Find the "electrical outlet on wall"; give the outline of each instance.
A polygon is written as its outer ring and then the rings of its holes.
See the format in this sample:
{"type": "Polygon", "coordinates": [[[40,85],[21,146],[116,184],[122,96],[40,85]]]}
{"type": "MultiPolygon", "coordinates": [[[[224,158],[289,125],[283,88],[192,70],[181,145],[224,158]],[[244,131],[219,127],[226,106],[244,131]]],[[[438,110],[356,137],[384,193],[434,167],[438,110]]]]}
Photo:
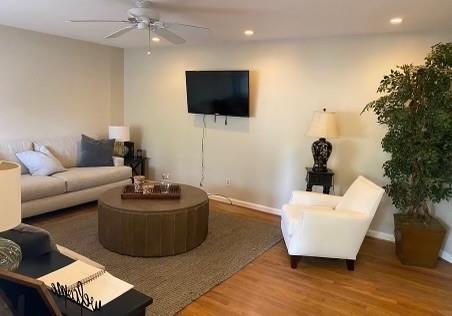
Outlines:
{"type": "Polygon", "coordinates": [[[226,185],[230,186],[229,185],[231,184],[231,180],[228,178],[226,178],[226,185]]]}

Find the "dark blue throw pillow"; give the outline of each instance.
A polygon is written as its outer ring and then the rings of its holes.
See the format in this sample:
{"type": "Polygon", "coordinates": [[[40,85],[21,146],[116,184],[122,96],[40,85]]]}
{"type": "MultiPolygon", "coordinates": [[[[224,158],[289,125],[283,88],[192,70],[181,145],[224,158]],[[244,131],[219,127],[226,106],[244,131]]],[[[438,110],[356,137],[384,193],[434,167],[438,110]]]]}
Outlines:
{"type": "Polygon", "coordinates": [[[88,167],[109,166],[113,166],[113,155],[115,139],[96,140],[85,135],[82,135],[81,142],[81,155],[79,165],[79,167],[88,167]]]}

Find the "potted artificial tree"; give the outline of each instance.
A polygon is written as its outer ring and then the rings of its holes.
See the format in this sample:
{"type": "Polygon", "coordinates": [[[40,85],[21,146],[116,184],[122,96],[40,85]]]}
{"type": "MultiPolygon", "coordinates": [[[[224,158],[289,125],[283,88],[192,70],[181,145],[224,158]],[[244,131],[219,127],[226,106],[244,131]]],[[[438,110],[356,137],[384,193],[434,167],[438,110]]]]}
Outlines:
{"type": "Polygon", "coordinates": [[[421,266],[435,267],[446,230],[444,226],[432,213],[431,204],[450,199],[452,195],[452,89],[451,85],[452,73],[452,43],[440,43],[432,47],[430,54],[425,59],[425,64],[420,66],[406,65],[398,67],[383,78],[377,91],[385,95],[367,104],[363,111],[374,110],[379,123],[387,126],[388,130],[382,141],[383,150],[390,154],[390,159],[383,164],[384,174],[391,182],[384,188],[400,213],[394,214],[396,247],[396,252],[402,263],[421,266]]]}

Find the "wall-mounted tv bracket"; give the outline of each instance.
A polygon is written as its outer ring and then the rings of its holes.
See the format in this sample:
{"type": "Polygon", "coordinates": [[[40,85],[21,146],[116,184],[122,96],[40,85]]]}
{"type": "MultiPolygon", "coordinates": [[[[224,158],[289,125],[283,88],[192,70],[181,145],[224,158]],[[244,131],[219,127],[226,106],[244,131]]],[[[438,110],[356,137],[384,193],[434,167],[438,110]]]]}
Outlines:
{"type": "MultiPolygon", "coordinates": [[[[215,113],[214,116],[214,120],[215,124],[217,120],[217,115],[219,114],[215,113]]],[[[229,117],[225,116],[225,125],[228,125],[228,118],[229,117]]]]}

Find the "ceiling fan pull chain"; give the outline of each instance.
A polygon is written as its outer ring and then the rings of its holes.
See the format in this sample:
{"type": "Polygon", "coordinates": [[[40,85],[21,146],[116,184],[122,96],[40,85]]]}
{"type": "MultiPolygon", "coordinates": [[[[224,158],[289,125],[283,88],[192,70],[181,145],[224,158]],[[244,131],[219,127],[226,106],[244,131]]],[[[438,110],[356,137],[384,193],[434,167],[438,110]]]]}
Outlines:
{"type": "Polygon", "coordinates": [[[147,55],[151,55],[151,26],[149,23],[148,28],[148,48],[147,55]]]}

